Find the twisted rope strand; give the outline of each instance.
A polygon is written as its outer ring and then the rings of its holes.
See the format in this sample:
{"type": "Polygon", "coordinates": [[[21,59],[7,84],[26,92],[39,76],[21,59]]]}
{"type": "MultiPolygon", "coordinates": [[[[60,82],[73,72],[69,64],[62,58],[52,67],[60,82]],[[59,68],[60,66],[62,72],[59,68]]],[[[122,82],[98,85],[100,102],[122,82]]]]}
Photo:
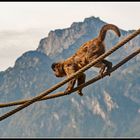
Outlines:
{"type": "MultiPolygon", "coordinates": [[[[70,94],[76,91],[80,88],[83,88],[95,82],[96,82],[96,81],[101,79],[101,77],[102,76],[98,75],[97,76],[86,82],[87,83],[82,84],[79,86],[73,89],[66,94],[67,93],[62,92],[58,92],[54,94],[48,95],[39,100],[39,101],[48,100],[46,99],[51,99],[67,95],[68,94],[70,94]]],[[[124,59],[114,66],[112,68],[110,71],[111,72],[105,72],[103,75],[103,77],[108,76],[106,75],[110,74],[116,70],[121,66],[137,55],[140,53],[140,49],[138,49],[131,54],[125,58],[124,59]]],[[[2,104],[0,104],[0,108],[13,106],[18,105],[24,104],[24,103],[29,101],[31,99],[27,99],[27,100],[16,101],[2,104]]]]}

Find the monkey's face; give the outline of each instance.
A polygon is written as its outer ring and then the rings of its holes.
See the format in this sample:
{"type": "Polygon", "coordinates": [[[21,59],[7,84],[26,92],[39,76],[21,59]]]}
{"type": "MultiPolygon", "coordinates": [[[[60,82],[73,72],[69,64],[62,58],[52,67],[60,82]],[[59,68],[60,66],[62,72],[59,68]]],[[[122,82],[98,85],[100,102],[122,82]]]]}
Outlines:
{"type": "Polygon", "coordinates": [[[61,62],[57,62],[59,63],[53,63],[51,67],[53,70],[56,77],[62,77],[66,76],[66,74],[63,68],[63,63],[61,62]]]}

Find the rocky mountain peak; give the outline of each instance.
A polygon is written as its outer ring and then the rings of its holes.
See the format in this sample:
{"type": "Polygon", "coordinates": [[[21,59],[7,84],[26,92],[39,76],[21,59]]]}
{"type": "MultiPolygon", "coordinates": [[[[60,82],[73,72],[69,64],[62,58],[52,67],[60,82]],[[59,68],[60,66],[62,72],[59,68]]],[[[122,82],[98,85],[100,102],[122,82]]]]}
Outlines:
{"type": "Polygon", "coordinates": [[[37,49],[37,51],[43,52],[44,53],[49,56],[52,56],[62,52],[64,49],[68,49],[71,45],[75,44],[76,41],[82,38],[83,35],[87,34],[89,36],[93,36],[97,35],[97,33],[99,29],[105,22],[101,21],[97,16],[97,18],[92,16],[93,17],[85,18],[83,22],[73,22],[69,28],[62,29],[58,29],[49,32],[48,37],[42,38],[37,49]]]}

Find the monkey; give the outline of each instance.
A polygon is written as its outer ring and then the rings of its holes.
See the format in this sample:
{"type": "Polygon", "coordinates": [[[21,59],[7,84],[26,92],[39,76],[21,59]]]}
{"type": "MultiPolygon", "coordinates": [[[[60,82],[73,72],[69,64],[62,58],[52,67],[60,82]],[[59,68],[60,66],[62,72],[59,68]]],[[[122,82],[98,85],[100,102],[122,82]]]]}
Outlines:
{"type": "MultiPolygon", "coordinates": [[[[119,28],[115,25],[111,24],[105,24],[101,29],[97,37],[94,38],[88,41],[82,45],[80,47],[76,52],[75,54],[68,58],[62,61],[58,62],[52,64],[51,67],[56,77],[62,77],[66,76],[68,77],[92,61],[93,61],[100,56],[105,53],[105,47],[106,49],[104,42],[107,31],[110,30],[114,31],[119,38],[121,35],[119,28]]],[[[65,91],[65,93],[69,92],[70,91],[74,88],[75,83],[77,80],[77,86],[81,85],[81,84],[85,83],[86,75],[83,73],[82,73],[68,82],[68,85],[65,91]]],[[[100,68],[99,75],[100,73],[101,78],[103,78],[103,74],[105,70],[105,68],[108,73],[112,67],[112,62],[109,61],[105,59],[103,59],[94,65],[94,67],[100,68]]],[[[77,93],[81,96],[83,96],[82,89],[82,88],[77,91],[77,93]]],[[[110,77],[110,74],[109,75],[110,77]]]]}

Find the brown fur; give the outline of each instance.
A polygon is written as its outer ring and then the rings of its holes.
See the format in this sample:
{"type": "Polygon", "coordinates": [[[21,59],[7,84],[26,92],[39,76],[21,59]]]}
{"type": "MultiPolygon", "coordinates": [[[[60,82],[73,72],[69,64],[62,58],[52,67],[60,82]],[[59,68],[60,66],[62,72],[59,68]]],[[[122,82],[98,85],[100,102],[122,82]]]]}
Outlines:
{"type": "MultiPolygon", "coordinates": [[[[108,30],[112,30],[119,36],[120,36],[120,32],[117,26],[116,26],[112,24],[107,24],[102,27],[98,36],[99,37],[93,38],[95,39],[90,40],[82,45],[77,51],[75,54],[68,58],[64,61],[52,64],[52,69],[53,69],[56,76],[59,77],[69,76],[77,71],[104,53],[105,53],[105,46],[104,41],[106,34],[106,33],[108,30]]],[[[68,84],[68,86],[65,92],[70,91],[74,86],[77,79],[77,84],[80,85],[86,82],[85,81],[86,76],[83,72],[82,74],[75,78],[71,80],[68,84]]],[[[102,76],[104,72],[106,67],[108,72],[111,68],[112,66],[112,63],[104,59],[93,66],[100,68],[100,75],[102,76]]],[[[79,89],[78,92],[78,94],[82,96],[82,89],[79,89]]]]}

